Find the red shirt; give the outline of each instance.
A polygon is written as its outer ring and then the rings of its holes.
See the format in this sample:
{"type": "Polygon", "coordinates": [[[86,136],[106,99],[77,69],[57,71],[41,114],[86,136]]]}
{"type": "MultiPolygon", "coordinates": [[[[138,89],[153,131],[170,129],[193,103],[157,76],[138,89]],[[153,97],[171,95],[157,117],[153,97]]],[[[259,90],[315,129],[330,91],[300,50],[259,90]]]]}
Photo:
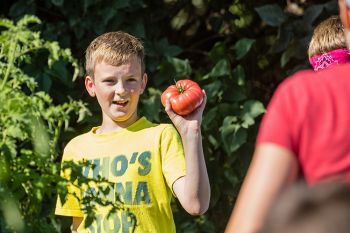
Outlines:
{"type": "Polygon", "coordinates": [[[277,89],[268,107],[261,124],[257,140],[257,144],[266,143],[275,143],[293,152],[296,156],[303,175],[308,183],[312,184],[325,179],[341,176],[350,182],[350,64],[345,64],[327,69],[319,72],[307,71],[301,71],[286,79],[277,89]]]}

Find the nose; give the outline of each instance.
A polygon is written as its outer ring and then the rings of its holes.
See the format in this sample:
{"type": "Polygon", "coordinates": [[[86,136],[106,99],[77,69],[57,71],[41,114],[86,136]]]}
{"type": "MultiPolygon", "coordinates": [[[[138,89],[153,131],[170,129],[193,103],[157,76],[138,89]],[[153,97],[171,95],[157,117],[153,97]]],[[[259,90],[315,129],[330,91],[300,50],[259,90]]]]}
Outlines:
{"type": "Polygon", "coordinates": [[[115,90],[115,94],[120,95],[122,95],[126,92],[125,85],[122,81],[120,81],[116,83],[115,90]]]}

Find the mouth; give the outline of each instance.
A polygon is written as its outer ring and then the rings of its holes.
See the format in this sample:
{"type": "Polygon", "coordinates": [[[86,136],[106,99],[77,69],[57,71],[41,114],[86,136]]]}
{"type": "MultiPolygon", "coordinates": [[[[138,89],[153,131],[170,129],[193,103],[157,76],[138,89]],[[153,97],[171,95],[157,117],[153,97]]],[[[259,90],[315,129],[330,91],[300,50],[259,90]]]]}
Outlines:
{"type": "Polygon", "coordinates": [[[130,101],[126,100],[119,100],[117,101],[112,101],[112,104],[116,105],[118,107],[125,107],[128,103],[130,101]]]}

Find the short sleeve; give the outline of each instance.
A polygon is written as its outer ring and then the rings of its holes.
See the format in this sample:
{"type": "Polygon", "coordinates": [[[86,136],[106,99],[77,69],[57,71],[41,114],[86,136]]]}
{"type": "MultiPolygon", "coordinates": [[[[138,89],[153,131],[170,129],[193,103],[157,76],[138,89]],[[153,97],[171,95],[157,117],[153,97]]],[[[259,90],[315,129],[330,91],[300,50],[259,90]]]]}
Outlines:
{"type": "MultiPolygon", "coordinates": [[[[58,196],[56,204],[55,213],[57,215],[69,216],[76,217],[81,217],[85,216],[81,209],[81,204],[80,206],[79,198],[81,201],[81,192],[80,188],[77,187],[70,183],[67,187],[68,193],[68,194],[65,201],[62,201],[59,196],[58,196]],[[73,194],[74,192],[77,197],[76,198],[73,194]]],[[[74,156],[68,151],[70,150],[66,148],[64,152],[62,160],[62,164],[67,161],[74,161],[74,156]]],[[[61,170],[61,176],[67,179],[69,179],[71,171],[68,169],[63,170],[65,171],[61,170]]]]}
{"type": "Polygon", "coordinates": [[[276,144],[296,153],[296,145],[294,137],[294,132],[297,127],[298,116],[301,115],[297,112],[299,108],[297,107],[298,101],[296,98],[297,91],[290,81],[291,80],[285,80],[277,89],[274,94],[269,104],[266,112],[263,117],[259,130],[256,143],[257,145],[263,143],[271,143],[276,144]]]}
{"type": "Polygon", "coordinates": [[[176,130],[172,125],[167,125],[163,130],[161,136],[161,148],[162,164],[162,168],[163,174],[168,185],[172,191],[172,186],[175,181],[186,174],[185,159],[183,147],[180,136],[176,130]]]}

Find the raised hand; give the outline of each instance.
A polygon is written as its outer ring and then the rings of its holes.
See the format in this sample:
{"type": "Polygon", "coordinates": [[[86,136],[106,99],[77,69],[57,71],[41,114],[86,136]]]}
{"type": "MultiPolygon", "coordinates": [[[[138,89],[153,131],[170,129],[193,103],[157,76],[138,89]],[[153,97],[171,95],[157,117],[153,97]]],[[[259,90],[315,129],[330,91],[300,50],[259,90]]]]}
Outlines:
{"type": "Polygon", "coordinates": [[[169,117],[180,134],[181,135],[188,132],[188,130],[199,130],[201,125],[203,112],[206,104],[207,99],[206,94],[204,90],[202,90],[203,94],[203,100],[199,107],[189,114],[184,116],[179,115],[174,112],[171,107],[170,101],[168,99],[166,102],[165,110],[169,117]]]}

